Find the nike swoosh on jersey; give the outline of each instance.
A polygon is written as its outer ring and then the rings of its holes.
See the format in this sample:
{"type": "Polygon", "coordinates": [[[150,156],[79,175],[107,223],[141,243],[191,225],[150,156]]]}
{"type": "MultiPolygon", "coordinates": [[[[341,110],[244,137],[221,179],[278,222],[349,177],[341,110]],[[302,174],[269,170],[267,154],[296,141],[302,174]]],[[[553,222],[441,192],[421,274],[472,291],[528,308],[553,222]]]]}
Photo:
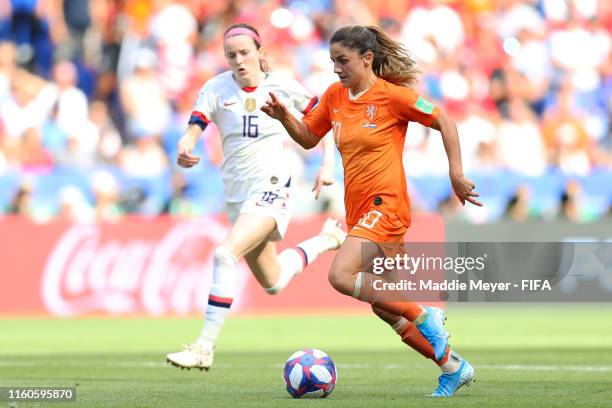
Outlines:
{"type": "Polygon", "coordinates": [[[224,106],[229,106],[233,105],[237,103],[236,101],[232,102],[226,102],[225,101],[224,106]]]}
{"type": "Polygon", "coordinates": [[[340,111],[342,109],[339,109],[333,108],[333,113],[336,113],[340,111]]]}

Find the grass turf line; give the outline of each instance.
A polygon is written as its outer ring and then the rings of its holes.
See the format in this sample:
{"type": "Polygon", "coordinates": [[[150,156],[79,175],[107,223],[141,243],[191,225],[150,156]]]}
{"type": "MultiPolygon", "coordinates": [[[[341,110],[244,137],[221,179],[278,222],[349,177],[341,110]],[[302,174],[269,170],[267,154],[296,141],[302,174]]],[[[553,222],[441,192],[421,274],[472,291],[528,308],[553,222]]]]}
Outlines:
{"type": "Polygon", "coordinates": [[[455,349],[471,361],[477,369],[477,384],[460,391],[455,398],[441,401],[423,397],[435,388],[438,371],[432,364],[404,346],[390,328],[372,317],[352,317],[246,318],[236,317],[228,320],[220,341],[215,364],[210,372],[182,371],[163,363],[165,353],[178,350],[183,343],[193,340],[200,331],[201,319],[50,319],[0,320],[0,386],[67,386],[77,384],[77,403],[47,404],[56,407],[186,407],[285,406],[368,407],[490,406],[501,407],[608,407],[612,395],[612,308],[603,305],[526,307],[488,305],[484,307],[450,307],[447,327],[453,335],[451,342],[455,349]],[[337,388],[329,399],[322,401],[293,401],[285,391],[281,375],[283,362],[292,352],[303,347],[318,347],[329,353],[337,364],[339,376],[337,388]]]}

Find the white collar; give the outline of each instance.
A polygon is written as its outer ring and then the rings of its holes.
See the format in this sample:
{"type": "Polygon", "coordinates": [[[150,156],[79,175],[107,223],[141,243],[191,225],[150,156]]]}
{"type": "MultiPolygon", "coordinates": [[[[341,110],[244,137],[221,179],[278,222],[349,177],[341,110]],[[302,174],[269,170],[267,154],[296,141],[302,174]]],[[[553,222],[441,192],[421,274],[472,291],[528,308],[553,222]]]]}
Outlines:
{"type": "Polygon", "coordinates": [[[356,100],[360,97],[371,88],[371,86],[354,95],[352,93],[349,87],[349,90],[348,88],[349,95],[349,99],[352,101],[356,100]]]}

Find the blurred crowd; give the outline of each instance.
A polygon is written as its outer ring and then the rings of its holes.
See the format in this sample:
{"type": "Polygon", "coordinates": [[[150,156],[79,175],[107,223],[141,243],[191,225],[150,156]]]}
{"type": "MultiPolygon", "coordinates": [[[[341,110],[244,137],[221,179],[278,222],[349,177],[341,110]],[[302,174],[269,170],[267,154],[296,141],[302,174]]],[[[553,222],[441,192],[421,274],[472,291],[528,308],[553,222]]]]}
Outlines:
{"type": "MultiPolygon", "coordinates": [[[[79,221],[116,221],[126,214],[191,216],[222,211],[223,191],[218,167],[222,159],[221,144],[215,127],[208,127],[197,152],[204,158],[198,167],[186,172],[175,165],[177,140],[181,136],[201,85],[209,78],[227,69],[222,46],[222,32],[234,22],[248,22],[260,30],[271,68],[295,77],[318,96],[335,80],[326,42],[335,29],[346,24],[379,25],[409,49],[423,74],[417,90],[447,110],[459,126],[465,172],[476,181],[486,205],[484,209],[461,208],[451,194],[444,151],[439,134],[412,123],[409,128],[404,159],[415,211],[441,211],[444,215],[474,222],[489,222],[506,218],[518,221],[559,218],[585,223],[610,215],[612,207],[612,2],[604,0],[318,0],[304,1],[258,0],[7,0],[0,2],[0,214],[23,214],[38,221],[62,218],[79,221]]],[[[306,152],[288,142],[288,153],[294,156],[299,196],[311,197],[310,187],[322,158],[319,149],[306,152]]],[[[341,160],[337,158],[338,183],[319,200],[298,200],[298,212],[342,211],[341,160]]]]}

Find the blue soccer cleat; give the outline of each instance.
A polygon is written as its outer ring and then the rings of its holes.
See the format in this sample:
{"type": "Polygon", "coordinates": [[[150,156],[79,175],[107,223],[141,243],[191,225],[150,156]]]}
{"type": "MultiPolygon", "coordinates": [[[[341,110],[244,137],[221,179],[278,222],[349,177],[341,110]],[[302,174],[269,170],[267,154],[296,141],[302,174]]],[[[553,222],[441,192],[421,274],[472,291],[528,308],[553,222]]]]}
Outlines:
{"type": "Polygon", "coordinates": [[[427,315],[423,321],[417,324],[417,328],[423,336],[433,347],[435,358],[438,361],[442,360],[447,351],[449,334],[444,330],[443,325],[445,318],[444,312],[438,308],[425,308],[427,315]]]}
{"type": "Polygon", "coordinates": [[[468,386],[476,380],[474,380],[475,374],[475,370],[468,361],[462,358],[460,368],[455,373],[449,374],[442,374],[438,380],[438,387],[433,393],[428,396],[433,397],[452,397],[460,387],[464,385],[468,386]]]}
{"type": "MultiPolygon", "coordinates": [[[[445,323],[447,319],[445,310],[442,309],[438,307],[429,306],[423,308],[429,313],[433,314],[436,318],[438,320],[439,320],[442,325],[445,325],[445,323]]],[[[450,337],[450,333],[448,336],[450,337]]]]}

